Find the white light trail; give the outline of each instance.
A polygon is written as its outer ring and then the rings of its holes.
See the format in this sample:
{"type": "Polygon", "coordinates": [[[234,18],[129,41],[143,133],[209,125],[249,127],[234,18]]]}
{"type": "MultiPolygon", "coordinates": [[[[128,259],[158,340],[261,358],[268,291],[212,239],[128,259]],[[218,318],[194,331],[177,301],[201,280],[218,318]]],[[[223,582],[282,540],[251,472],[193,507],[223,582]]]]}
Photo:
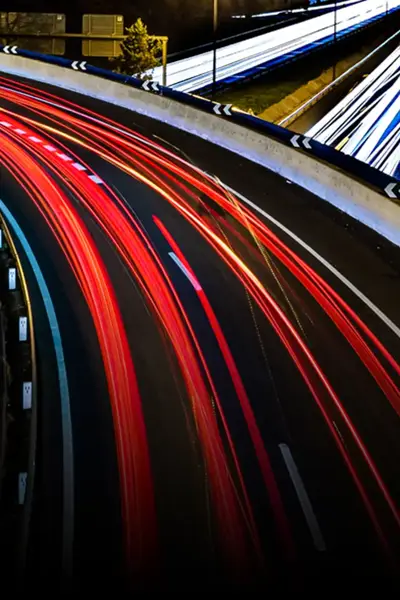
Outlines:
{"type": "MultiPolygon", "coordinates": [[[[269,61],[286,55],[313,44],[333,35],[334,31],[335,10],[305,21],[287,26],[258,36],[217,49],[217,64],[216,79],[220,81],[258,67],[269,61]]],[[[167,67],[167,85],[175,89],[186,92],[192,92],[212,84],[213,51],[211,50],[193,56],[170,63],[167,67]]],[[[400,0],[364,0],[358,3],[338,8],[336,20],[337,34],[353,26],[359,26],[364,22],[381,15],[400,6],[400,0]]],[[[162,67],[157,67],[154,71],[153,76],[155,81],[162,82],[162,67]]]]}
{"type": "MultiPolygon", "coordinates": [[[[296,14],[305,13],[324,10],[331,9],[335,8],[335,3],[327,3],[319,5],[300,8],[290,9],[286,10],[282,10],[269,12],[259,13],[251,15],[251,18],[263,18],[271,16],[276,16],[282,14],[296,14]]],[[[343,2],[337,1],[337,7],[347,6],[358,3],[364,0],[346,0],[343,2]]],[[[246,15],[236,15],[232,18],[246,18],[246,15]]]]}
{"type": "Polygon", "coordinates": [[[306,135],[326,144],[330,145],[390,175],[400,177],[400,46],[394,51],[387,58],[324,117],[309,130],[306,135]]]}

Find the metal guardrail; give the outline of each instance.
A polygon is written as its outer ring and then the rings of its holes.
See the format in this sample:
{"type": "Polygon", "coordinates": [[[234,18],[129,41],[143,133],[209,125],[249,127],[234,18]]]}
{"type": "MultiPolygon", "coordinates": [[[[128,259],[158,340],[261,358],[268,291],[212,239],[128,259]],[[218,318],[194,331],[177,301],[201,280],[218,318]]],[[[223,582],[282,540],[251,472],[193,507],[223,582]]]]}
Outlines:
{"type": "MultiPolygon", "coordinates": [[[[72,60],[39,53],[22,49],[15,45],[0,45],[0,52],[10,55],[19,56],[38,61],[59,66],[99,77],[138,89],[146,93],[159,95],[193,107],[210,115],[231,121],[243,127],[274,139],[287,146],[307,154],[344,172],[395,202],[400,201],[400,182],[392,177],[385,174],[362,162],[314,140],[258,118],[232,106],[210,101],[200,97],[177,91],[150,81],[143,81],[134,77],[123,75],[91,65],[84,61],[72,60]]],[[[32,384],[31,435],[29,454],[25,453],[25,466],[28,481],[27,503],[31,500],[34,463],[36,414],[36,371],[33,345],[31,350],[32,366],[31,380],[32,384]]],[[[26,533],[29,522],[29,505],[27,504],[23,519],[25,525],[23,545],[26,542],[26,533]]],[[[32,315],[28,314],[30,330],[29,339],[34,343],[32,315]]],[[[0,227],[3,228],[2,220],[0,215],[0,227]]]]}
{"type": "MultiPolygon", "coordinates": [[[[24,38],[43,39],[60,39],[64,40],[73,39],[80,39],[83,41],[99,40],[118,41],[124,41],[128,37],[127,35],[105,34],[62,33],[42,33],[44,32],[32,33],[23,32],[17,33],[4,33],[0,34],[0,37],[4,39],[8,37],[12,39],[24,38]]],[[[166,85],[167,72],[168,46],[169,37],[167,36],[150,35],[148,38],[161,41],[162,45],[162,50],[161,63],[163,71],[162,79],[163,85],[166,85]]],[[[11,43],[8,47],[15,47],[11,43]]]]}
{"type": "Polygon", "coordinates": [[[15,45],[0,45],[0,51],[10,55],[16,55],[54,65],[64,67],[110,80],[150,93],[157,94],[184,104],[189,105],[211,115],[226,119],[253,131],[267,136],[288,146],[308,154],[344,172],[380,193],[393,201],[400,200],[400,181],[354,158],[303,135],[295,134],[289,130],[261,119],[238,109],[229,104],[222,104],[170,88],[151,81],[143,81],[135,77],[120,74],[88,64],[87,61],[80,61],[47,55],[22,49],[15,45]]]}

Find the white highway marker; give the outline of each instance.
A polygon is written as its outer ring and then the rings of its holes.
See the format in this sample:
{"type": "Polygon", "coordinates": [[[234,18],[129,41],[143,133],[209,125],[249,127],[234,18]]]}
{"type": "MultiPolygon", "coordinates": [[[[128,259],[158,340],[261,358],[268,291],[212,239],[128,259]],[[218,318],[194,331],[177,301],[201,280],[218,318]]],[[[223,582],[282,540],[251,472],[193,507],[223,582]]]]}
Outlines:
{"type": "Polygon", "coordinates": [[[27,341],[28,333],[28,318],[24,316],[25,317],[19,317],[19,341],[27,341]]]}
{"type": "Polygon", "coordinates": [[[18,501],[19,505],[23,505],[25,501],[26,490],[27,484],[27,473],[25,472],[21,472],[23,473],[19,473],[18,480],[18,501]]]}
{"type": "Polygon", "coordinates": [[[93,174],[88,176],[94,183],[98,184],[102,184],[103,182],[103,180],[95,174],[93,174]]]}
{"type": "Polygon", "coordinates": [[[16,268],[9,268],[8,273],[8,289],[11,290],[15,290],[16,288],[16,268]]]}
{"type": "Polygon", "coordinates": [[[79,163],[75,162],[72,165],[73,167],[79,171],[85,171],[86,169],[86,167],[85,167],[79,163]]]}
{"type": "Polygon", "coordinates": [[[294,487],[306,520],[316,549],[321,552],[326,551],[326,546],[317,520],[315,515],[308,495],[290,450],[286,443],[281,443],[279,446],[285,463],[294,487]]]}
{"type": "Polygon", "coordinates": [[[22,394],[23,398],[23,410],[27,410],[32,408],[32,382],[23,382],[22,394]]]}
{"type": "Polygon", "coordinates": [[[202,289],[198,281],[192,275],[187,269],[185,266],[176,255],[174,252],[169,252],[169,255],[171,258],[177,265],[188,279],[196,291],[200,291],[202,289]]]}
{"type": "MultiPolygon", "coordinates": [[[[70,162],[74,160],[73,158],[66,154],[62,152],[58,152],[56,148],[50,144],[45,144],[44,147],[47,150],[52,153],[56,152],[56,155],[65,162],[70,162]]],[[[88,176],[94,183],[99,184],[104,184],[103,180],[96,174],[92,174],[88,176]]],[[[73,162],[72,165],[76,170],[81,171],[87,171],[86,167],[77,162],[73,162]]],[[[35,143],[43,143],[43,141],[35,136],[31,135],[28,139],[35,143]]],[[[12,127],[8,122],[2,121],[4,122],[0,122],[0,125],[3,125],[7,127],[12,127]]],[[[15,129],[17,133],[23,134],[27,133],[23,130],[19,129],[15,129]]]]}
{"type": "Polygon", "coordinates": [[[68,576],[72,571],[72,551],[74,531],[74,482],[73,441],[68,378],[60,330],[52,299],[38,262],[34,255],[27,239],[21,228],[4,202],[0,198],[0,209],[5,215],[22,246],[37,281],[47,315],[56,356],[59,390],[61,402],[63,456],[63,467],[62,471],[63,481],[63,505],[62,528],[63,549],[62,558],[62,569],[68,576]]]}

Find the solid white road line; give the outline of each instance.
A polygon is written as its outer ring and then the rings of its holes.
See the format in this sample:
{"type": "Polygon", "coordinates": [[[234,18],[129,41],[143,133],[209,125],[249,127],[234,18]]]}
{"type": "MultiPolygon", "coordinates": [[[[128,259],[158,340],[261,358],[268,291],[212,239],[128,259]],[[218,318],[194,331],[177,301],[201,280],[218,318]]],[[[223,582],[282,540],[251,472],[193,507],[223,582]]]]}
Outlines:
{"type": "Polygon", "coordinates": [[[279,446],[285,463],[297,495],[312,537],[315,548],[322,553],[327,549],[317,520],[315,515],[308,495],[290,450],[286,443],[281,443],[279,446]]]}
{"type": "Polygon", "coordinates": [[[198,281],[192,275],[187,269],[174,252],[169,252],[168,254],[177,265],[182,271],[189,280],[196,291],[200,291],[202,289],[198,281]]]}
{"type": "Polygon", "coordinates": [[[63,457],[63,528],[62,534],[63,544],[62,569],[64,574],[67,578],[72,572],[72,555],[74,531],[74,473],[73,450],[73,439],[68,378],[61,335],[53,302],[41,269],[30,245],[23,231],[5,203],[0,198],[0,209],[5,216],[16,236],[19,240],[31,267],[39,287],[49,324],[56,356],[58,380],[61,402],[63,457]]]}
{"type": "Polygon", "coordinates": [[[400,339],[400,328],[388,317],[370,300],[330,263],[311,247],[295,234],[281,223],[254,203],[238,192],[226,184],[215,178],[218,183],[227,190],[236,196],[275,225],[305,249],[344,284],[349,289],[373,312],[378,316],[385,325],[400,339]]]}

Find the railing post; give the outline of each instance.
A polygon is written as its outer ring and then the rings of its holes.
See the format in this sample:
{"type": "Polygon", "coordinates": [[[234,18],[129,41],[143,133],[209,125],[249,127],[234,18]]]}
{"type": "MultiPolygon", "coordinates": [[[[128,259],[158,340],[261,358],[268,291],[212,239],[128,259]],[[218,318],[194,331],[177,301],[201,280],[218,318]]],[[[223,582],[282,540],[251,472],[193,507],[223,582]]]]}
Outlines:
{"type": "Polygon", "coordinates": [[[165,86],[167,85],[167,50],[168,38],[163,38],[162,41],[162,70],[163,68],[162,75],[162,85],[165,86]]]}

